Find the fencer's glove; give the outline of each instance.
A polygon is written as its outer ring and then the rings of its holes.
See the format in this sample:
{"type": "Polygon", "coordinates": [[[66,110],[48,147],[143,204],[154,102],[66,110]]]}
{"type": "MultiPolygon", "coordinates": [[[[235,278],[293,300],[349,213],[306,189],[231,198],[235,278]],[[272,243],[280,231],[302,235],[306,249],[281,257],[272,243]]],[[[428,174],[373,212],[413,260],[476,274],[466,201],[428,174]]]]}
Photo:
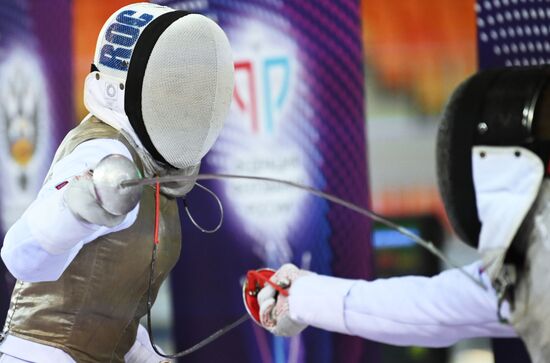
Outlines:
{"type": "MultiPolygon", "coordinates": [[[[258,303],[260,307],[260,322],[264,328],[276,335],[283,336],[293,336],[298,334],[307,327],[307,325],[299,323],[291,319],[289,309],[288,297],[279,293],[271,286],[267,284],[258,294],[258,303]]],[[[294,264],[285,264],[269,279],[281,287],[288,288],[298,279],[306,275],[311,274],[311,272],[298,269],[294,264]]]]}
{"type": "Polygon", "coordinates": [[[86,222],[107,227],[114,227],[120,224],[124,219],[126,215],[115,215],[108,212],[101,206],[96,195],[91,171],[86,171],[81,175],[73,177],[69,182],[64,193],[64,201],[73,214],[78,218],[86,222]]]}

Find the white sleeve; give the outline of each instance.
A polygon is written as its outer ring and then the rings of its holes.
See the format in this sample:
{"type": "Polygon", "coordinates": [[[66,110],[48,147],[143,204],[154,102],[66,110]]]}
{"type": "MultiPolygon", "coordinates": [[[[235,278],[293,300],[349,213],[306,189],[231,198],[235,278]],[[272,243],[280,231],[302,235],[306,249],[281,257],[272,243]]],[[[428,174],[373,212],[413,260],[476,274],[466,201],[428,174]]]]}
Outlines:
{"type": "MultiPolygon", "coordinates": [[[[124,358],[126,363],[150,363],[169,362],[173,362],[173,361],[158,355],[154,350],[151,345],[150,339],[147,330],[139,323],[136,339],[133,345],[130,350],[126,353],[124,358]]],[[[155,344],[155,346],[159,352],[165,354],[163,350],[155,344]]]]}
{"type": "MultiPolygon", "coordinates": [[[[291,318],[299,322],[325,329],[394,345],[437,347],[449,346],[462,339],[477,337],[513,337],[518,336],[511,326],[499,322],[497,316],[497,298],[493,289],[483,290],[472,282],[457,269],[451,269],[431,278],[414,276],[381,279],[370,282],[359,280],[349,280],[317,275],[306,276],[297,280],[290,289],[289,302],[291,318]]],[[[490,286],[488,276],[481,271],[479,262],[465,267],[466,272],[482,278],[486,286],[490,286]]]]}
{"type": "Polygon", "coordinates": [[[73,152],[57,162],[52,169],[52,176],[39,192],[38,196],[31,204],[24,213],[7,232],[1,252],[1,256],[8,270],[18,279],[30,282],[57,280],[85,243],[92,241],[100,236],[130,227],[135,221],[139,207],[134,208],[118,226],[111,228],[87,223],[75,217],[64,202],[63,195],[65,190],[64,183],[73,177],[93,168],[104,157],[111,154],[121,154],[131,159],[131,155],[125,146],[120,141],[108,139],[95,139],[83,143],[76,147],[73,152]],[[73,246],[68,249],[59,246],[73,246]]]}

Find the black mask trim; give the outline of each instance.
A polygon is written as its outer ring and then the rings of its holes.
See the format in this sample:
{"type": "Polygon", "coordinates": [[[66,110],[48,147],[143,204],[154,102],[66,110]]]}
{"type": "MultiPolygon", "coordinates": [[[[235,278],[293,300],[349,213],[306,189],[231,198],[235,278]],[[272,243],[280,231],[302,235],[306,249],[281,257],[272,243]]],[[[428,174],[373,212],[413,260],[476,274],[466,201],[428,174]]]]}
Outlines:
{"type": "Polygon", "coordinates": [[[481,224],[478,218],[474,186],[473,182],[471,158],[471,150],[476,136],[475,129],[482,111],[482,104],[479,100],[483,98],[500,72],[495,71],[475,75],[460,85],[451,97],[445,109],[438,133],[436,158],[437,166],[438,185],[449,220],[456,233],[461,239],[469,244],[477,245],[481,224]]]}

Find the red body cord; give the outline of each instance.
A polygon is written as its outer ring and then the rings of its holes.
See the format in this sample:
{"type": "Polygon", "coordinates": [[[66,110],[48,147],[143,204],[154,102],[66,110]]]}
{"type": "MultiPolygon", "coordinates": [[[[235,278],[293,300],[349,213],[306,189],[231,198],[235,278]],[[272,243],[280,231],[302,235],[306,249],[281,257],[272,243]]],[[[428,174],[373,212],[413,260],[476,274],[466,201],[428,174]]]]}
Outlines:
{"type": "Polygon", "coordinates": [[[155,194],[155,220],[154,239],[154,243],[157,244],[159,243],[159,227],[160,207],[160,184],[157,180],[155,194]]]}

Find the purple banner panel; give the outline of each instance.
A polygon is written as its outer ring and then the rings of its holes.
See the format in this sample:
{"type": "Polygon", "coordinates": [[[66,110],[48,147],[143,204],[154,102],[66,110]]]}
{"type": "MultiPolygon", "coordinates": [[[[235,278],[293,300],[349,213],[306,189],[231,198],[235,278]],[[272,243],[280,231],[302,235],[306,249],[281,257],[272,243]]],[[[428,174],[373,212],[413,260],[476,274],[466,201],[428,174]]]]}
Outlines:
{"type": "MultiPolygon", "coordinates": [[[[41,186],[56,148],[62,137],[73,124],[73,108],[71,30],[71,2],[64,0],[38,1],[5,0],[0,8],[0,174],[2,181],[0,188],[0,230],[4,233],[19,217],[36,195],[41,186]]],[[[0,278],[1,316],[0,321],[4,319],[13,281],[1,263],[4,278],[0,278]]]]}
{"type": "MultiPolygon", "coordinates": [[[[203,162],[201,171],[277,177],[313,186],[364,206],[369,206],[364,103],[364,82],[359,2],[351,0],[279,1],[242,0],[176,1],[159,2],[183,10],[203,13],[218,21],[227,33],[234,52],[236,80],[232,109],[219,140],[203,162]]],[[[372,278],[373,257],[370,244],[371,222],[348,211],[300,191],[277,185],[246,181],[228,181],[206,184],[222,198],[226,213],[223,228],[213,235],[201,234],[182,213],[184,237],[181,259],[171,279],[174,304],[177,347],[181,349],[188,347],[245,312],[241,295],[241,282],[247,270],[263,267],[277,268],[286,261],[320,273],[353,278],[372,278]]],[[[185,362],[317,362],[360,362],[367,353],[364,340],[329,333],[311,328],[298,337],[290,339],[276,338],[251,322],[187,358],[185,362]]],[[[220,214],[213,200],[205,193],[196,188],[187,199],[194,218],[201,224],[210,227],[217,223],[220,214]]]]}

